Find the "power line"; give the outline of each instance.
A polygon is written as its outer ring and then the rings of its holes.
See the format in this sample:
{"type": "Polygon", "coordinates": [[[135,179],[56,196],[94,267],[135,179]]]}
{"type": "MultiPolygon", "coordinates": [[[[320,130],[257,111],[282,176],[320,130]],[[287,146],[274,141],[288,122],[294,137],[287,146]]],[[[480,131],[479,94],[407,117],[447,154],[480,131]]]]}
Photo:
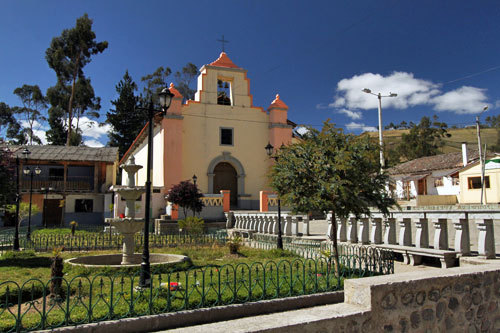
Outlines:
{"type": "Polygon", "coordinates": [[[444,85],[452,83],[469,78],[473,77],[489,72],[500,69],[500,65],[493,67],[482,71],[471,74],[466,76],[449,81],[448,81],[442,84],[444,85]]]}

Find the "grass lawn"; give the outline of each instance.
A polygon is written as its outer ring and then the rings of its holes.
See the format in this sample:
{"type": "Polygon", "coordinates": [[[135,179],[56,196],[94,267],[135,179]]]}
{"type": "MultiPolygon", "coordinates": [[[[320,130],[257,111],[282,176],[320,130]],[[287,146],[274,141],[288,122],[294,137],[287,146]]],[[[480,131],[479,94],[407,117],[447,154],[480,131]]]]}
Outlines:
{"type": "MultiPolygon", "coordinates": [[[[21,318],[22,330],[43,329],[80,323],[129,317],[219,305],[230,304],[334,290],[340,286],[335,276],[328,274],[328,260],[305,260],[287,251],[257,249],[241,247],[238,255],[230,255],[227,247],[215,243],[210,246],[186,246],[174,248],[152,249],[152,253],[169,253],[186,255],[192,260],[174,267],[160,267],[152,277],[152,287],[144,289],[138,288],[138,269],[87,269],[65,265],[60,296],[49,295],[51,254],[30,252],[8,253],[0,258],[0,331],[9,331],[15,328],[17,318],[21,318]],[[42,296],[45,287],[47,297],[42,296]],[[30,279],[26,286],[21,284],[30,279]],[[22,293],[18,292],[22,285],[22,293]]],[[[118,251],[73,252],[62,252],[62,257],[66,259],[78,256],[114,253],[118,251]]]]}
{"type": "MultiPolygon", "coordinates": [[[[190,246],[171,248],[156,248],[150,249],[150,253],[168,253],[185,255],[189,257],[194,267],[200,266],[213,265],[221,266],[227,264],[235,265],[241,263],[265,262],[273,260],[300,258],[291,252],[274,250],[268,251],[244,247],[240,247],[239,256],[230,256],[227,246],[211,245],[213,246],[190,246]]],[[[51,269],[51,253],[37,253],[33,256],[30,250],[26,256],[21,255],[11,258],[10,253],[0,258],[0,283],[10,280],[20,284],[29,279],[36,278],[46,282],[50,279],[51,269]]],[[[96,269],[94,270],[71,267],[69,264],[65,264],[65,278],[69,279],[80,274],[98,273],[103,271],[96,269]]],[[[115,250],[107,251],[73,252],[62,252],[61,256],[66,259],[83,256],[109,254],[120,253],[115,250]]],[[[128,272],[133,271],[129,269],[128,272]]]]}

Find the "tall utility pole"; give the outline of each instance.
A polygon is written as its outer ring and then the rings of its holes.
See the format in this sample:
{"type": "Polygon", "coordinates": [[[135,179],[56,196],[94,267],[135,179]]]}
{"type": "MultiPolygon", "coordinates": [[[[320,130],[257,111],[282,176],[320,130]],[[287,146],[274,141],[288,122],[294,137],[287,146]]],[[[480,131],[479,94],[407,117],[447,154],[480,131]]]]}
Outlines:
{"type": "Polygon", "coordinates": [[[389,95],[384,95],[386,96],[381,95],[381,93],[376,94],[371,91],[370,89],[366,88],[365,87],[362,91],[369,94],[376,96],[378,99],[378,110],[379,134],[380,156],[380,163],[381,169],[382,171],[385,167],[385,160],[384,156],[383,139],[382,117],[382,106],[381,101],[383,97],[395,97],[398,95],[395,93],[389,93],[389,95]]]}
{"type": "Polygon", "coordinates": [[[488,109],[488,106],[484,106],[483,110],[480,115],[476,116],[476,122],[477,134],[479,158],[480,162],[481,176],[481,193],[480,204],[483,205],[483,199],[485,195],[485,190],[484,177],[485,179],[484,165],[485,161],[483,161],[482,147],[481,144],[480,127],[480,123],[479,119],[481,114],[488,109]]]}

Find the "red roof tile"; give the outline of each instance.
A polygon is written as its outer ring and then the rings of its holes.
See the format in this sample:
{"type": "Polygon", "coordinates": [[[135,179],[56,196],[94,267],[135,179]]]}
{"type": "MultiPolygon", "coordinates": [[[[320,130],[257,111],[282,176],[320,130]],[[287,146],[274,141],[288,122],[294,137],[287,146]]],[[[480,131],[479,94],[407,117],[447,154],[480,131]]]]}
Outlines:
{"type": "MultiPolygon", "coordinates": [[[[455,153],[450,153],[424,157],[415,159],[398,165],[388,169],[388,174],[394,175],[409,174],[415,174],[424,173],[435,170],[457,169],[463,167],[463,163],[462,152],[453,152],[455,153]]],[[[468,164],[478,159],[478,151],[473,149],[467,149],[468,164]]]]}

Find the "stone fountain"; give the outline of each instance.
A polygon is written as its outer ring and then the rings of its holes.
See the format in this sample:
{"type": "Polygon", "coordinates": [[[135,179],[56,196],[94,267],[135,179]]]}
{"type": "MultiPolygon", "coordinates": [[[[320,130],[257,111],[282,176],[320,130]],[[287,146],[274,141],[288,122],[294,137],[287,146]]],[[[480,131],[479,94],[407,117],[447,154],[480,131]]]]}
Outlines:
{"type": "Polygon", "coordinates": [[[116,188],[113,190],[126,200],[125,218],[116,217],[112,218],[107,218],[106,222],[113,226],[118,232],[124,236],[121,265],[135,264],[133,259],[134,255],[135,245],[134,235],[142,229],[144,228],[145,219],[135,218],[135,201],[145,192],[145,188],[135,186],[135,174],[143,167],[135,164],[135,158],[132,156],[126,164],[120,166],[127,174],[128,177],[126,186],[116,188]]]}
{"type": "MultiPolygon", "coordinates": [[[[141,262],[141,254],[138,253],[134,254],[135,246],[134,234],[144,229],[145,220],[141,218],[135,218],[135,202],[145,191],[145,187],[139,187],[135,185],[135,174],[143,167],[135,164],[135,158],[132,156],[126,164],[120,166],[127,174],[128,177],[126,186],[112,187],[113,191],[121,195],[126,200],[125,217],[120,217],[108,218],[104,221],[115,228],[119,233],[123,235],[123,247],[121,257],[119,254],[88,256],[74,258],[65,260],[68,264],[89,267],[99,267],[106,266],[110,267],[139,266],[141,262]]],[[[170,254],[156,254],[154,253],[150,255],[150,264],[155,265],[170,264],[182,262],[188,259],[186,256],[170,254]]]]}

